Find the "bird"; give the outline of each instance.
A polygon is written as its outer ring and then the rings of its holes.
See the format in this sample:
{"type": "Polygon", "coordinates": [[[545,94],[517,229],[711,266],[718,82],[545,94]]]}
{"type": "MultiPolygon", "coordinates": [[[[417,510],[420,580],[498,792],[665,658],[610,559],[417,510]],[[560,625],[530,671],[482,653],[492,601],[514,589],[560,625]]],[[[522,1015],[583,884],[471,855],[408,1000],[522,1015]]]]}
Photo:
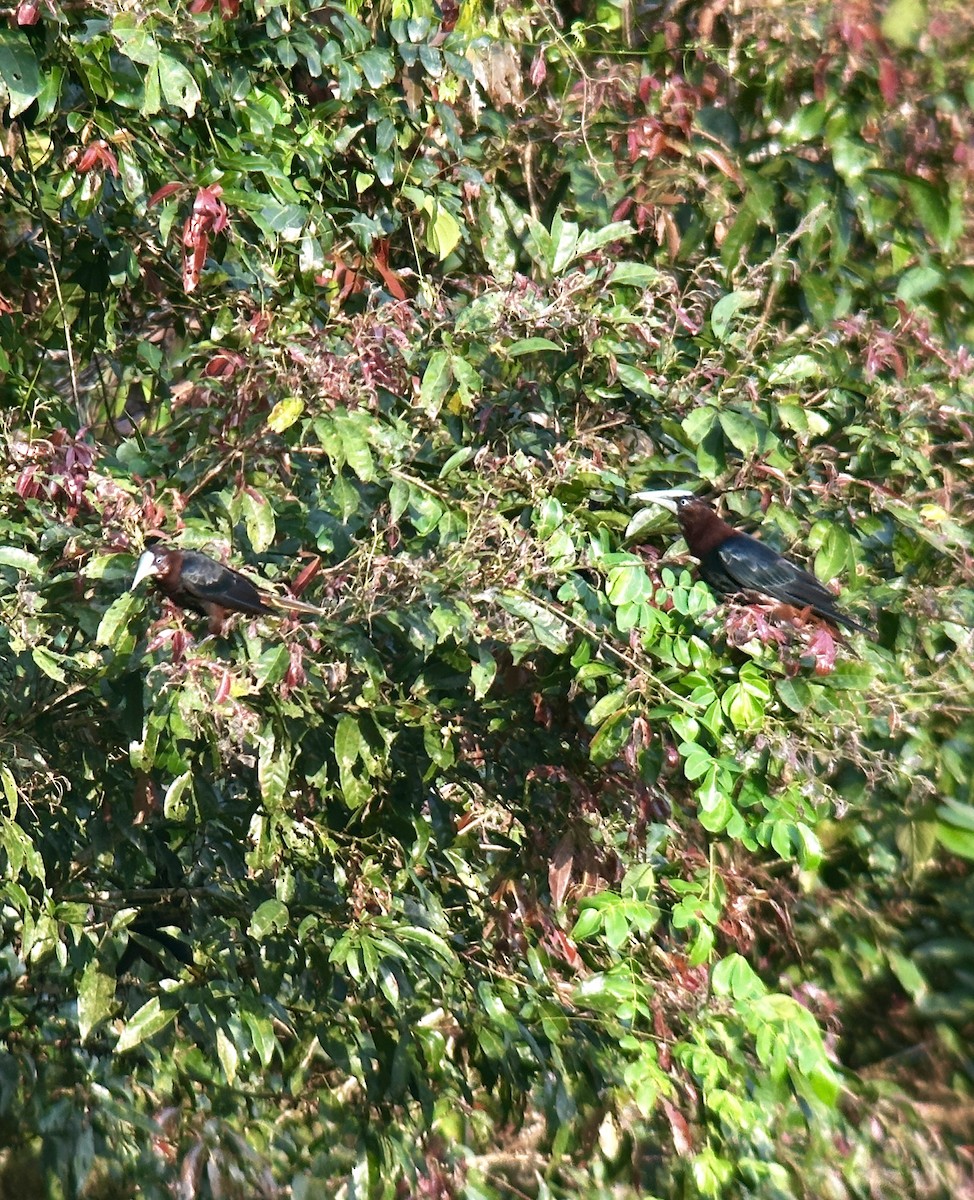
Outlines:
{"type": "Polygon", "coordinates": [[[144,579],[151,577],[157,589],[180,607],[207,617],[209,633],[221,634],[228,614],[238,612],[253,615],[273,614],[279,610],[324,616],[323,610],[304,602],[260,590],[244,575],[201,552],[155,545],[146,549],[139,559],[131,590],[135,590],[144,579]]]}
{"type": "Polygon", "coordinates": [[[836,605],[834,595],[813,575],[753,536],[735,529],[720,517],[709,504],[681,488],[634,493],[633,499],[653,502],[675,513],[690,552],[699,560],[701,578],[717,593],[726,595],[741,592],[755,592],[796,608],[810,610],[832,625],[871,634],[870,629],[841,611],[836,605]]]}

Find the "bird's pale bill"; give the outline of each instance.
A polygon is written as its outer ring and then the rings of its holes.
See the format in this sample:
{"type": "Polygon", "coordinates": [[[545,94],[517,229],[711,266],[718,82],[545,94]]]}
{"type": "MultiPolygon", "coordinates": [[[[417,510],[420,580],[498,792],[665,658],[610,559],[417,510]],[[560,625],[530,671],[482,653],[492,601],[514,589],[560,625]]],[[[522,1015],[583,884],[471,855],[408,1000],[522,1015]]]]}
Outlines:
{"type": "Polygon", "coordinates": [[[142,581],[148,577],[158,574],[158,562],[152,550],[146,550],[139,559],[136,571],[130,590],[134,590],[142,581]]]}
{"type": "Polygon", "coordinates": [[[681,498],[690,498],[695,494],[685,489],[675,488],[652,490],[639,492],[632,494],[631,499],[636,501],[656,504],[673,512],[677,511],[676,501],[681,498]]]}

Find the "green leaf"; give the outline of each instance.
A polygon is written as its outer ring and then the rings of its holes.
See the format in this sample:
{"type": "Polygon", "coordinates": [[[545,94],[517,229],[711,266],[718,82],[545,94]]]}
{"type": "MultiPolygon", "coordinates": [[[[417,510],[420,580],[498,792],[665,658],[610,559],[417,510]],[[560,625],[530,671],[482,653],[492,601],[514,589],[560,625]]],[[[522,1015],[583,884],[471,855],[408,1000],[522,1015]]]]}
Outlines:
{"type": "Polygon", "coordinates": [[[544,606],[527,597],[503,592],[498,598],[498,603],[511,614],[527,622],[538,644],[557,653],[564,653],[569,643],[568,630],[566,624],[553,612],[544,606]]]}
{"type": "Polygon", "coordinates": [[[936,829],[937,839],[945,849],[951,853],[969,860],[974,860],[974,832],[938,821],[936,829]]]}
{"type": "Polygon", "coordinates": [[[6,28],[0,28],[0,95],[4,96],[9,106],[9,116],[12,120],[25,111],[41,93],[42,83],[36,57],[28,39],[23,33],[6,28]]]}
{"type": "Polygon", "coordinates": [[[15,821],[19,806],[19,795],[16,781],[12,772],[6,764],[0,763],[0,781],[7,804],[9,820],[15,821]]]}
{"type": "Polygon", "coordinates": [[[169,105],[183,110],[188,117],[192,117],[201,98],[200,88],[187,68],[176,59],[165,53],[160,53],[158,61],[158,72],[162,96],[169,105]]]}
{"type": "Polygon", "coordinates": [[[719,414],[719,423],[725,435],[734,447],[744,454],[751,455],[757,453],[763,440],[759,433],[759,426],[764,424],[758,422],[755,418],[732,410],[725,410],[719,414]]]}
{"type": "Polygon", "coordinates": [[[594,705],[585,718],[587,724],[593,728],[600,726],[605,719],[614,712],[624,706],[630,693],[629,685],[625,685],[616,689],[605,696],[594,705]]]}
{"type": "Polygon", "coordinates": [[[579,249],[578,245],[579,225],[565,220],[560,211],[555,214],[550,227],[548,244],[546,247],[545,262],[552,276],[558,277],[575,258],[579,249]]]}
{"type": "Polygon", "coordinates": [[[974,831],[974,806],[948,797],[944,803],[938,806],[936,812],[938,817],[944,822],[959,828],[974,831]]]}
{"type": "Polygon", "coordinates": [[[641,561],[631,564],[621,564],[610,568],[608,574],[608,587],[607,592],[610,603],[615,606],[652,599],[653,593],[653,585],[641,561]]]}
{"type": "Polygon", "coordinates": [[[120,1054],[132,1049],[161,1031],[175,1019],[177,1012],[174,1007],[164,1009],[161,1000],[157,997],[153,997],[142,1006],[124,1026],[115,1047],[115,1053],[120,1054]]]}
{"type": "Polygon", "coordinates": [[[944,188],[939,188],[926,180],[916,177],[907,178],[905,185],[907,193],[915,213],[925,231],[939,248],[945,252],[951,247],[952,237],[949,196],[944,188]]]}
{"type": "Polygon", "coordinates": [[[918,39],[927,26],[928,18],[926,0],[890,0],[884,11],[881,22],[881,29],[884,36],[897,47],[906,48],[916,45],[918,39]]]}
{"type": "Polygon", "coordinates": [[[189,801],[186,794],[192,795],[192,772],[186,771],[172,781],[166,790],[163,805],[163,811],[167,820],[176,821],[184,821],[189,814],[189,801]]]}
{"type": "Polygon", "coordinates": [[[711,314],[711,326],[715,335],[720,342],[725,340],[731,328],[735,316],[742,310],[752,307],[760,301],[760,293],[754,290],[738,290],[725,295],[715,304],[711,314]]]}
{"type": "Polygon", "coordinates": [[[930,988],[923,974],[912,959],[891,948],[887,953],[890,966],[898,981],[915,1003],[921,1003],[929,992],[930,988]]]}
{"type": "Polygon", "coordinates": [[[624,286],[631,286],[643,288],[658,284],[663,277],[658,269],[649,265],[635,262],[619,262],[614,265],[609,280],[612,284],[624,286]]]}
{"type": "Polygon", "coordinates": [[[687,436],[690,445],[694,447],[698,445],[716,425],[718,421],[718,411],[710,405],[701,405],[690,413],[682,422],[682,427],[687,436]]]}
{"type": "Polygon", "coordinates": [[[47,676],[57,682],[66,683],[66,675],[59,661],[60,657],[40,646],[35,646],[31,652],[31,657],[36,666],[47,676]]]}
{"type": "Polygon", "coordinates": [[[133,62],[150,67],[156,66],[159,59],[159,48],[152,35],[143,22],[137,20],[134,14],[129,12],[115,12],[112,22],[112,32],[123,54],[133,62]]]}
{"type": "Polygon", "coordinates": [[[572,939],[577,942],[586,940],[592,936],[601,929],[603,921],[601,910],[595,906],[583,908],[571,932],[572,939]]]}
{"type": "Polygon", "coordinates": [[[260,223],[267,233],[279,237],[283,242],[291,244],[298,242],[308,225],[309,213],[301,204],[270,201],[261,208],[259,216],[260,223]]]}
{"type": "Polygon", "coordinates": [[[850,566],[854,566],[854,558],[852,550],[852,541],[848,532],[836,525],[829,523],[826,530],[824,540],[814,559],[813,572],[825,583],[842,575],[850,566]]]}
{"type": "Polygon", "coordinates": [[[11,567],[32,576],[40,576],[42,572],[39,559],[36,555],[18,547],[10,546],[0,546],[0,567],[11,567]]]}
{"type": "Polygon", "coordinates": [[[277,752],[273,737],[266,737],[261,741],[258,759],[258,778],[262,800],[268,812],[274,812],[282,806],[285,798],[290,777],[290,757],[283,751],[277,752]]]}
{"type": "Polygon", "coordinates": [[[260,555],[273,543],[276,532],[276,524],[274,510],[265,496],[248,489],[241,494],[241,503],[248,539],[254,551],[260,555]]]}
{"type": "Polygon", "coordinates": [[[507,354],[511,357],[516,357],[540,351],[558,351],[562,349],[558,344],[544,337],[532,337],[514,342],[505,348],[507,354]]]}
{"type": "Polygon", "coordinates": [[[295,423],[300,417],[304,411],[304,401],[297,397],[291,396],[278,401],[272,409],[267,419],[268,427],[276,433],[281,434],[295,423]]]}
{"type": "Polygon", "coordinates": [[[497,674],[497,663],[493,655],[483,645],[477,648],[478,660],[471,663],[471,682],[475,700],[481,700],[487,695],[497,674]]]}
{"type": "Polygon", "coordinates": [[[340,785],[348,807],[352,809],[358,808],[370,798],[372,790],[367,781],[360,778],[356,772],[356,766],[368,753],[357,719],[345,713],[339,720],[335,732],[334,750],[339,771],[340,785]]]}
{"type": "Polygon", "coordinates": [[[711,987],[715,994],[729,996],[738,1001],[755,999],[767,995],[767,988],[742,956],[735,953],[724,958],[715,965],[711,973],[711,987]]]}
{"type": "Polygon", "coordinates": [[[114,976],[105,971],[97,958],[93,957],[88,961],[81,975],[78,990],[78,1022],[81,1041],[86,1041],[91,1031],[110,1015],[114,1002],[116,981],[114,976]]]}
{"type": "Polygon", "coordinates": [[[145,597],[137,593],[126,592],[113,602],[103,615],[95,635],[95,644],[115,648],[121,637],[127,634],[134,614],[141,611],[145,605],[145,597]]]}
{"type": "Polygon", "coordinates": [[[217,1055],[222,1066],[227,1083],[232,1086],[236,1077],[239,1063],[239,1056],[235,1045],[222,1027],[216,1030],[216,1043],[217,1055]]]}
{"type": "Polygon", "coordinates": [[[626,709],[614,713],[603,723],[589,745],[589,756],[594,765],[603,765],[612,761],[621,754],[631,735],[634,714],[626,709]]]}
{"type": "Polygon", "coordinates": [[[395,65],[391,54],[387,50],[373,49],[358,54],[355,59],[356,65],[360,67],[370,87],[379,88],[391,81],[395,75],[395,65]]]}
{"type": "Polygon", "coordinates": [[[277,899],[272,898],[263,902],[254,913],[248,928],[248,935],[259,941],[263,941],[271,932],[283,933],[288,930],[290,922],[290,913],[287,905],[277,899]]]}
{"type": "Polygon", "coordinates": [[[348,421],[339,421],[339,431],[345,460],[360,481],[366,483],[375,479],[376,475],[374,459],[366,440],[365,432],[360,424],[353,424],[348,421]]]}
{"type": "Polygon", "coordinates": [[[795,714],[802,712],[810,704],[811,696],[808,686],[803,680],[781,679],[776,682],[775,689],[782,703],[795,714]]]}
{"type": "Polygon", "coordinates": [[[797,353],[778,363],[772,367],[768,374],[767,381],[770,386],[794,385],[821,378],[823,371],[822,365],[816,357],[807,353],[797,353]]]}
{"type": "Polygon", "coordinates": [[[431,419],[436,417],[449,390],[452,380],[451,357],[446,351],[436,351],[431,357],[424,373],[420,391],[420,403],[427,415],[431,419]]]}
{"type": "Polygon", "coordinates": [[[252,1042],[260,1060],[262,1067],[266,1069],[270,1064],[278,1047],[278,1042],[274,1032],[274,1026],[270,1019],[245,1007],[242,1013],[243,1021],[250,1033],[252,1042]]]}
{"type": "Polygon", "coordinates": [[[640,368],[625,363],[619,362],[616,367],[616,373],[619,380],[625,387],[638,395],[653,396],[657,394],[658,388],[647,373],[640,368]]]}
{"type": "Polygon", "coordinates": [[[427,224],[427,246],[442,263],[454,251],[461,239],[461,226],[453,215],[445,206],[435,203],[433,207],[432,217],[427,224]]]}

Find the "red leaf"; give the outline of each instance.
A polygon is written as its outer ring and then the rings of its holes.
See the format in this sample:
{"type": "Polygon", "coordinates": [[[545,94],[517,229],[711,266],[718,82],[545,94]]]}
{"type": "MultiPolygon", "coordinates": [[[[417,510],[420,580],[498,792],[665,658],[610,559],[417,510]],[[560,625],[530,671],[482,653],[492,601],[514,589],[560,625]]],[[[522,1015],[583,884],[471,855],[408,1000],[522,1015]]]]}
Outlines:
{"type": "Polygon", "coordinates": [[[231,691],[231,676],[229,670],[224,670],[214,696],[214,705],[219,705],[225,702],[229,696],[231,691]]]}
{"type": "Polygon", "coordinates": [[[554,953],[558,954],[569,966],[576,968],[580,966],[582,961],[574,944],[560,928],[552,927],[547,933],[545,938],[554,953]]]}
{"type": "Polygon", "coordinates": [[[219,350],[214,353],[203,370],[203,375],[210,378],[229,379],[247,363],[245,357],[237,351],[219,350]]]}
{"type": "Polygon", "coordinates": [[[99,139],[86,146],[75,165],[76,171],[80,174],[84,174],[97,167],[111,172],[113,176],[118,177],[119,173],[117,159],[114,153],[103,139],[99,139]]]}
{"type": "Polygon", "coordinates": [[[148,200],[147,207],[151,207],[179,191],[184,189],[187,186],[181,182],[173,181],[164,185],[155,192],[148,200]]]}
{"type": "Polygon", "coordinates": [[[223,231],[229,223],[227,206],[218,198],[223,191],[219,184],[199,189],[193,204],[193,211],[184,224],[182,238],[183,246],[190,252],[184,257],[183,274],[184,291],[190,293],[198,286],[200,275],[209,249],[209,234],[223,231]]]}
{"type": "Polygon", "coordinates": [[[395,298],[401,300],[407,300],[407,294],[398,274],[388,265],[389,239],[382,239],[374,243],[374,251],[373,262],[389,292],[395,298]]]}
{"type": "Polygon", "coordinates": [[[15,23],[19,26],[31,26],[37,23],[39,19],[39,5],[36,0],[23,0],[18,5],[15,14],[15,23]]]}
{"type": "Polygon", "coordinates": [[[823,624],[816,631],[807,646],[807,653],[813,656],[815,660],[814,671],[815,675],[826,675],[832,672],[836,661],[837,649],[836,641],[829,629],[823,624]]]}

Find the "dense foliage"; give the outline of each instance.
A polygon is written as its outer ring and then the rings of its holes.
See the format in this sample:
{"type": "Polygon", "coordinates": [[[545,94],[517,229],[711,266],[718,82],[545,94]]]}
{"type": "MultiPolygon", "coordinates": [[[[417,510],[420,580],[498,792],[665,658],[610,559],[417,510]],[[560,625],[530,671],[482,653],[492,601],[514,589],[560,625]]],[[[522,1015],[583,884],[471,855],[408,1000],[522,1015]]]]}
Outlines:
{"type": "Polygon", "coordinates": [[[957,1195],[969,1171],[974,719],[970,505],[974,303],[970,19],[959,5],[781,4],[728,15],[723,6],[380,4],[204,0],[139,8],[21,0],[0,35],[4,130],[0,342],[6,470],[0,480],[0,860],[3,864],[0,1107],[3,1194],[106,1197],[917,1196],[957,1195]],[[753,606],[720,604],[694,575],[668,514],[630,502],[639,488],[697,484],[722,493],[729,516],[841,584],[843,607],[876,623],[875,641],[753,606]],[[222,638],[130,580],[150,534],[206,551],[325,608],[325,619],[237,619],[222,638]]]}

